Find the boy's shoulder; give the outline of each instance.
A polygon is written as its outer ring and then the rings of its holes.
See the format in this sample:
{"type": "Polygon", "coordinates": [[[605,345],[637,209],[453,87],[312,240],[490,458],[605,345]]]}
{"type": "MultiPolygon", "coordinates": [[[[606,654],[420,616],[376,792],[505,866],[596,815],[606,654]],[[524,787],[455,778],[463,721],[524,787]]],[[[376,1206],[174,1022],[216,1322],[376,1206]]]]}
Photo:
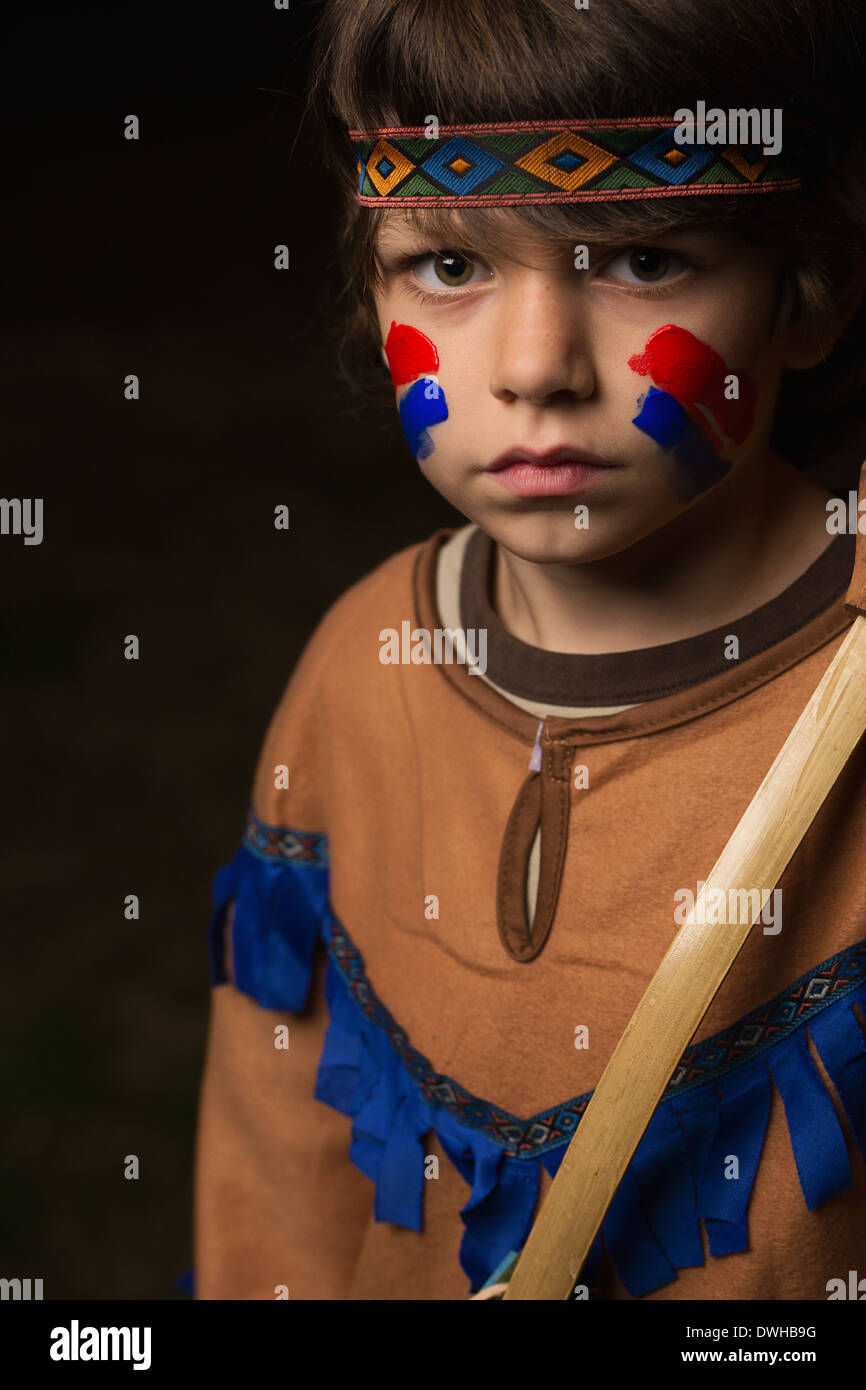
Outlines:
{"type": "Polygon", "coordinates": [[[416,611],[416,570],[455,535],[454,527],[438,529],[426,539],[409,545],[389,556],[348,588],[328,608],[315,626],[291,675],[283,700],[294,704],[302,692],[328,703],[333,699],[339,702],[359,692],[359,685],[381,687],[382,666],[379,659],[384,633],[388,630],[400,631],[404,622],[414,623],[416,611]]]}
{"type": "Polygon", "coordinates": [[[401,704],[400,682],[380,660],[384,632],[415,620],[415,568],[453,534],[453,528],[444,528],[390,556],[353,584],[328,608],[312,632],[274,710],[259,755],[252,798],[256,816],[266,824],[321,827],[327,824],[327,809],[320,764],[347,736],[355,742],[359,757],[375,732],[394,728],[401,704]],[[291,763],[291,793],[274,785],[274,769],[291,763]]]}
{"type": "Polygon", "coordinates": [[[454,528],[441,528],[424,540],[412,544],[392,554],[355,582],[336,599],[325,612],[310,637],[305,653],[316,647],[323,653],[329,652],[334,643],[344,644],[350,648],[359,638],[363,643],[373,630],[376,642],[380,629],[413,617],[415,609],[415,578],[418,565],[454,534],[454,528]]]}

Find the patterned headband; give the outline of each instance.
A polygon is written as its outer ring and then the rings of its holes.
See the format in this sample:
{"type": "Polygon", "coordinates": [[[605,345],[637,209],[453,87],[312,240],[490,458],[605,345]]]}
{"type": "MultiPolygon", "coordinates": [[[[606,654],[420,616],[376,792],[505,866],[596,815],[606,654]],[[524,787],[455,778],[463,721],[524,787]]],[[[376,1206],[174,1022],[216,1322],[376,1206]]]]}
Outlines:
{"type": "Polygon", "coordinates": [[[533,121],[429,127],[386,127],[368,131],[348,130],[357,158],[357,196],[360,203],[376,206],[468,206],[613,200],[695,194],[777,192],[802,186],[796,162],[763,153],[761,145],[735,144],[677,143],[674,132],[682,128],[675,119],[631,118],[597,123],[585,121],[533,121]]]}

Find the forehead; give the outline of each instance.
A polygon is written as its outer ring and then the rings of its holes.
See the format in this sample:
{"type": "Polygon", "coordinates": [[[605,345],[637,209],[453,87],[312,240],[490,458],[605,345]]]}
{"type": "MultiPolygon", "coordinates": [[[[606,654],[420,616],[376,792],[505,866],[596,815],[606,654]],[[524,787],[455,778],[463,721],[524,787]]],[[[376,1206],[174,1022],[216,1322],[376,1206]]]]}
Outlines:
{"type": "Polygon", "coordinates": [[[377,247],[386,250],[419,241],[432,243],[441,249],[484,246],[503,253],[522,255],[528,252],[539,254],[546,252],[560,253],[564,244],[572,241],[573,233],[562,228],[532,226],[519,211],[511,207],[465,210],[458,208],[423,208],[385,210],[381,213],[375,237],[377,247]]]}

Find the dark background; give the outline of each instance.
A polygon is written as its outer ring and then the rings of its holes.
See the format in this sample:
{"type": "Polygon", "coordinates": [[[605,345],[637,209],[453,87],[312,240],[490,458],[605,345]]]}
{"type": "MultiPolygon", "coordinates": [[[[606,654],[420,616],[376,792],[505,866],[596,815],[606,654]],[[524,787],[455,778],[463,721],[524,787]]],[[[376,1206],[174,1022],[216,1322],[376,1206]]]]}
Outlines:
{"type": "Polygon", "coordinates": [[[209,1003],[206,939],[212,875],[237,849],[260,740],[293,665],[319,617],[339,594],[388,555],[460,519],[417,473],[394,414],[352,404],[336,372],[336,191],[322,172],[310,122],[298,134],[316,5],[295,0],[286,14],[265,0],[227,5],[24,5],[7,6],[4,88],[12,110],[3,141],[4,241],[3,496],[44,498],[44,542],[0,535],[0,674],[3,816],[0,1095],[0,1277],[44,1278],[44,1298],[183,1298],[175,1279],[192,1265],[192,1154],[209,1003]],[[123,118],[133,112],[142,122],[139,142],[123,139],[123,118]],[[135,632],[142,643],[138,662],[123,659],[124,637],[135,632]],[[274,531],[273,507],[290,506],[290,531],[274,531]],[[141,400],[123,400],[126,374],[140,376],[141,400]],[[289,245],[291,269],[273,269],[273,246],[289,245]],[[140,895],[140,921],[124,919],[124,897],[140,895]],[[139,1156],[140,1179],[124,1179],[125,1155],[139,1156]]]}
{"type": "Polygon", "coordinates": [[[301,650],[323,612],[349,585],[392,553],[462,519],[421,478],[395,416],[351,401],[336,369],[337,201],[310,124],[300,127],[310,43],[320,4],[293,0],[288,14],[264,0],[220,4],[6,4],[3,91],[10,109],[2,144],[4,315],[2,496],[44,498],[43,544],[0,535],[0,728],[2,763],[0,1023],[0,1277],[43,1278],[45,1298],[184,1298],[176,1278],[192,1264],[193,1145],[209,1003],[206,936],[213,873],[236,852],[263,732],[301,650]],[[291,530],[274,531],[273,510],[281,502],[291,507],[291,530]],[[123,139],[123,120],[133,112],[142,122],[139,142],[123,139]],[[289,244],[291,270],[273,269],[274,244],[289,244]],[[124,401],[124,376],[140,376],[141,400],[124,401]],[[124,637],[140,636],[141,660],[124,660],[124,637]],[[123,918],[124,897],[140,895],[140,921],[123,918]],[[140,1179],[124,1179],[125,1155],[139,1156],[140,1179]]]}

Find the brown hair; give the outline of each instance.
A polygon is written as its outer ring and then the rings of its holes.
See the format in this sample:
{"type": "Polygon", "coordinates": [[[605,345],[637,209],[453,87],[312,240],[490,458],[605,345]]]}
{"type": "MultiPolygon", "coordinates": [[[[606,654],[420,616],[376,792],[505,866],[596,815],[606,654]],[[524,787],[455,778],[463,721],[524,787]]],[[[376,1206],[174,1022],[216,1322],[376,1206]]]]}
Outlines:
{"type": "MultiPolygon", "coordinates": [[[[341,234],[347,311],[340,344],[340,367],[350,383],[391,403],[372,293],[377,282],[376,234],[384,212],[356,200],[356,161],[346,129],[422,123],[431,114],[443,124],[525,119],[665,117],[702,99],[709,106],[782,108],[784,125],[803,121],[815,127],[801,190],[753,195],[718,195],[509,208],[534,229],[565,245],[594,240],[626,245],[678,229],[733,221],[742,235],[774,250],[780,270],[780,321],[810,321],[820,332],[857,268],[866,264],[866,139],[862,109],[866,40],[863,0],[727,0],[722,9],[703,0],[589,0],[586,10],[562,0],[327,0],[317,34],[308,106],[318,119],[328,163],[339,179],[344,198],[341,234]]],[[[784,374],[773,443],[802,467],[844,457],[866,425],[866,298],[826,361],[806,372],[784,374]]],[[[433,238],[453,241],[455,212],[493,251],[504,242],[499,209],[450,210],[424,207],[411,216],[433,238]]]]}

